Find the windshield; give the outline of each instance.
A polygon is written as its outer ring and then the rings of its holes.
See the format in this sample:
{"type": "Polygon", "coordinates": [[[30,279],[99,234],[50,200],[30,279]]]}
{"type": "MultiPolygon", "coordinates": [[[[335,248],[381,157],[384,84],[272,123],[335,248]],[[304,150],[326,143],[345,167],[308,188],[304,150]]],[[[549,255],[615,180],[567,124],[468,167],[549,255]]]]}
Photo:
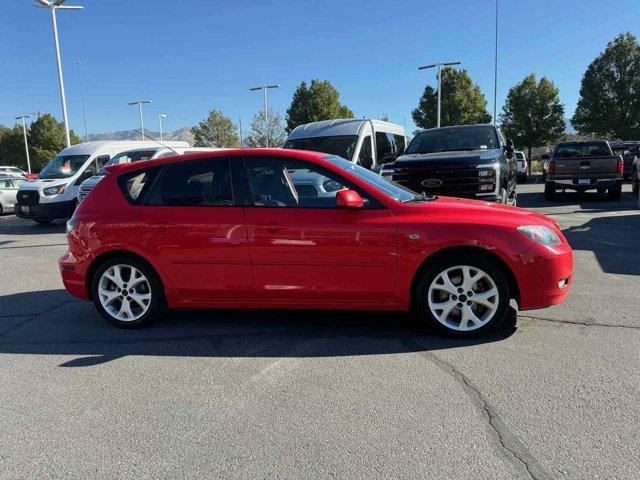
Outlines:
{"type": "Polygon", "coordinates": [[[51,159],[39,174],[39,179],[55,179],[72,177],[83,165],[90,156],[88,155],[60,155],[51,159]]]}
{"type": "Polygon", "coordinates": [[[327,156],[323,158],[328,161],[344,170],[356,175],[376,189],[398,201],[405,202],[415,197],[416,193],[377,174],[343,158],[336,156],[327,156]]]}
{"type": "Polygon", "coordinates": [[[354,136],[338,136],[316,137],[295,139],[287,141],[283,148],[288,149],[294,149],[326,153],[332,155],[336,155],[348,160],[352,159],[355,149],[357,143],[358,137],[354,136]]]}
{"type": "Polygon", "coordinates": [[[557,158],[585,157],[591,156],[609,156],[610,152],[608,146],[605,142],[594,142],[584,143],[559,144],[554,155],[557,158]]]}
{"type": "Polygon", "coordinates": [[[406,149],[406,154],[422,154],[449,151],[491,149],[497,149],[499,144],[494,128],[488,125],[484,126],[465,126],[426,130],[417,134],[406,149]]]}
{"type": "Polygon", "coordinates": [[[152,158],[157,151],[158,150],[152,150],[128,151],[116,155],[107,162],[104,166],[98,173],[98,175],[106,176],[106,171],[104,167],[121,164],[130,163],[147,160],[152,158]]]}

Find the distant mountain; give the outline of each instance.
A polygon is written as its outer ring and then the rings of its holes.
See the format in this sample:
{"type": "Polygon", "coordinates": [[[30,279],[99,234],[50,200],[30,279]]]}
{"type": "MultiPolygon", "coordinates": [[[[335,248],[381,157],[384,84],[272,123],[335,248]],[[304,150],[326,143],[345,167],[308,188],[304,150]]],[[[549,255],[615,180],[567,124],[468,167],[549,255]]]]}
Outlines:
{"type": "MultiPolygon", "coordinates": [[[[89,141],[116,140],[141,140],[141,135],[134,130],[124,130],[122,131],[110,132],[95,134],[89,134],[89,141]]],[[[172,141],[187,141],[191,146],[195,142],[191,131],[191,127],[184,127],[172,132],[163,132],[163,140],[172,141]]],[[[159,140],[160,135],[159,132],[155,132],[145,129],[145,135],[157,140],[159,140]]]]}

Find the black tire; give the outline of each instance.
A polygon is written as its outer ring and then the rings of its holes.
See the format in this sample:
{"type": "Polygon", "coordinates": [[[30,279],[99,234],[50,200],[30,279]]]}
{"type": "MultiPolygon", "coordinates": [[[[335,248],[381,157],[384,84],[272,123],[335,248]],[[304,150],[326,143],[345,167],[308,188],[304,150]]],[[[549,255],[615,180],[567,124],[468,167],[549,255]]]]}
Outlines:
{"type": "MultiPolygon", "coordinates": [[[[165,305],[164,295],[162,286],[155,271],[145,263],[132,257],[123,256],[108,260],[102,264],[95,270],[91,283],[91,298],[96,308],[103,318],[110,323],[118,327],[130,329],[137,328],[149,325],[164,311],[165,305]],[[151,295],[151,299],[148,303],[146,312],[138,318],[127,320],[118,319],[108,312],[102,304],[100,298],[98,291],[100,284],[100,280],[105,271],[117,265],[133,267],[139,271],[146,277],[151,295]]],[[[130,281],[130,277],[126,277],[126,273],[122,277],[126,281],[130,281]]],[[[145,287],[144,291],[136,291],[136,293],[147,293],[145,287]]],[[[138,308],[142,309],[138,303],[138,308]]],[[[125,289],[125,293],[129,293],[125,289]]]]}
{"type": "Polygon", "coordinates": [[[555,196],[555,184],[552,182],[545,182],[544,196],[545,200],[553,200],[555,196]]]}
{"type": "Polygon", "coordinates": [[[603,195],[607,192],[607,189],[605,188],[598,188],[597,191],[598,194],[603,195]]]}
{"type": "Polygon", "coordinates": [[[636,169],[634,169],[632,175],[632,189],[633,193],[638,194],[640,191],[640,182],[638,179],[638,173],[636,169]]]}
{"type": "Polygon", "coordinates": [[[622,191],[622,184],[617,186],[609,189],[607,193],[608,195],[608,199],[614,201],[619,201],[621,197],[622,191]]]}
{"type": "Polygon", "coordinates": [[[35,222],[42,225],[46,225],[51,224],[53,220],[51,219],[36,219],[35,222]]]}
{"type": "Polygon", "coordinates": [[[415,302],[414,309],[419,320],[437,332],[449,336],[457,338],[467,338],[481,336],[499,327],[505,320],[508,315],[510,300],[509,284],[505,275],[497,263],[489,258],[470,252],[471,253],[455,254],[444,256],[432,262],[422,273],[416,284],[416,291],[413,297],[415,302]],[[498,303],[494,315],[483,325],[472,330],[461,331],[446,325],[437,319],[429,306],[429,289],[432,283],[440,274],[450,268],[458,266],[468,266],[481,270],[487,274],[494,283],[498,292],[498,303]]]}

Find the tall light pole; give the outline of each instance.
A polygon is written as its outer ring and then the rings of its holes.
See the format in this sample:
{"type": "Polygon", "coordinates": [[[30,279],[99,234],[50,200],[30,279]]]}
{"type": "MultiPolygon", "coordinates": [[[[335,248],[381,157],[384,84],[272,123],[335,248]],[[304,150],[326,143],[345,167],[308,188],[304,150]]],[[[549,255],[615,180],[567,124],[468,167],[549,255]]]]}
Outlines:
{"type": "Polygon", "coordinates": [[[162,120],[163,118],[167,118],[167,115],[162,113],[159,113],[158,116],[159,122],[160,140],[162,143],[163,139],[163,131],[162,120]]]}
{"type": "Polygon", "coordinates": [[[496,0],[495,5],[495,47],[494,70],[494,99],[493,120],[493,124],[496,125],[497,107],[497,95],[498,61],[498,0],[496,0]]]}
{"type": "Polygon", "coordinates": [[[269,85],[266,85],[255,87],[250,88],[250,92],[251,91],[263,90],[264,104],[264,113],[265,127],[266,143],[266,147],[269,147],[269,134],[268,117],[267,94],[267,89],[280,88],[280,84],[273,84],[269,85]]]}
{"type": "Polygon", "coordinates": [[[460,65],[462,63],[459,61],[455,61],[451,62],[443,62],[421,66],[418,68],[421,70],[437,67],[438,90],[437,105],[437,128],[440,128],[441,124],[441,76],[442,66],[460,65]]]}
{"type": "Polygon", "coordinates": [[[67,147],[71,146],[70,139],[69,128],[63,76],[57,27],[56,12],[58,9],[71,10],[82,10],[84,6],[69,6],[63,5],[66,0],[36,0],[43,8],[47,8],[51,11],[52,25],[58,73],[58,78],[62,109],[63,121],[65,129],[65,138],[67,147]]]}
{"type": "Polygon", "coordinates": [[[86,115],[85,104],[83,90],[82,80],[80,68],[80,61],[76,59],[77,70],[80,89],[81,96],[81,100],[83,116],[85,135],[85,141],[87,142],[89,141],[88,136],[87,122],[86,115]]]}
{"type": "Polygon", "coordinates": [[[141,130],[142,140],[146,139],[145,138],[144,129],[143,108],[142,105],[144,104],[148,104],[152,103],[151,101],[147,100],[137,100],[135,101],[129,102],[128,105],[138,105],[139,109],[140,122],[141,126],[141,130]]]}
{"type": "Polygon", "coordinates": [[[22,121],[24,141],[26,158],[27,162],[28,173],[31,174],[30,155],[29,157],[28,143],[26,129],[26,121],[25,123],[26,118],[31,118],[31,116],[29,115],[22,115],[14,118],[17,120],[21,120],[22,121]]]}

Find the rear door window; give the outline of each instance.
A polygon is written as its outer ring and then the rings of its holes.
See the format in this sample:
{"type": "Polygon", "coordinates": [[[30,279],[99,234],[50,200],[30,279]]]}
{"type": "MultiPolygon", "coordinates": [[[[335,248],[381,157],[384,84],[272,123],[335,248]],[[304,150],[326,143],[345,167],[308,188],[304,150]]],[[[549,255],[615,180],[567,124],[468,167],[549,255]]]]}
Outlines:
{"type": "Polygon", "coordinates": [[[376,134],[376,149],[377,163],[380,164],[388,163],[393,161],[404,152],[405,145],[404,142],[404,137],[400,135],[395,135],[391,133],[378,131],[376,134]]]}
{"type": "Polygon", "coordinates": [[[176,163],[164,166],[142,202],[146,205],[179,206],[234,206],[230,168],[228,159],[215,158],[203,160],[176,163]]]}

